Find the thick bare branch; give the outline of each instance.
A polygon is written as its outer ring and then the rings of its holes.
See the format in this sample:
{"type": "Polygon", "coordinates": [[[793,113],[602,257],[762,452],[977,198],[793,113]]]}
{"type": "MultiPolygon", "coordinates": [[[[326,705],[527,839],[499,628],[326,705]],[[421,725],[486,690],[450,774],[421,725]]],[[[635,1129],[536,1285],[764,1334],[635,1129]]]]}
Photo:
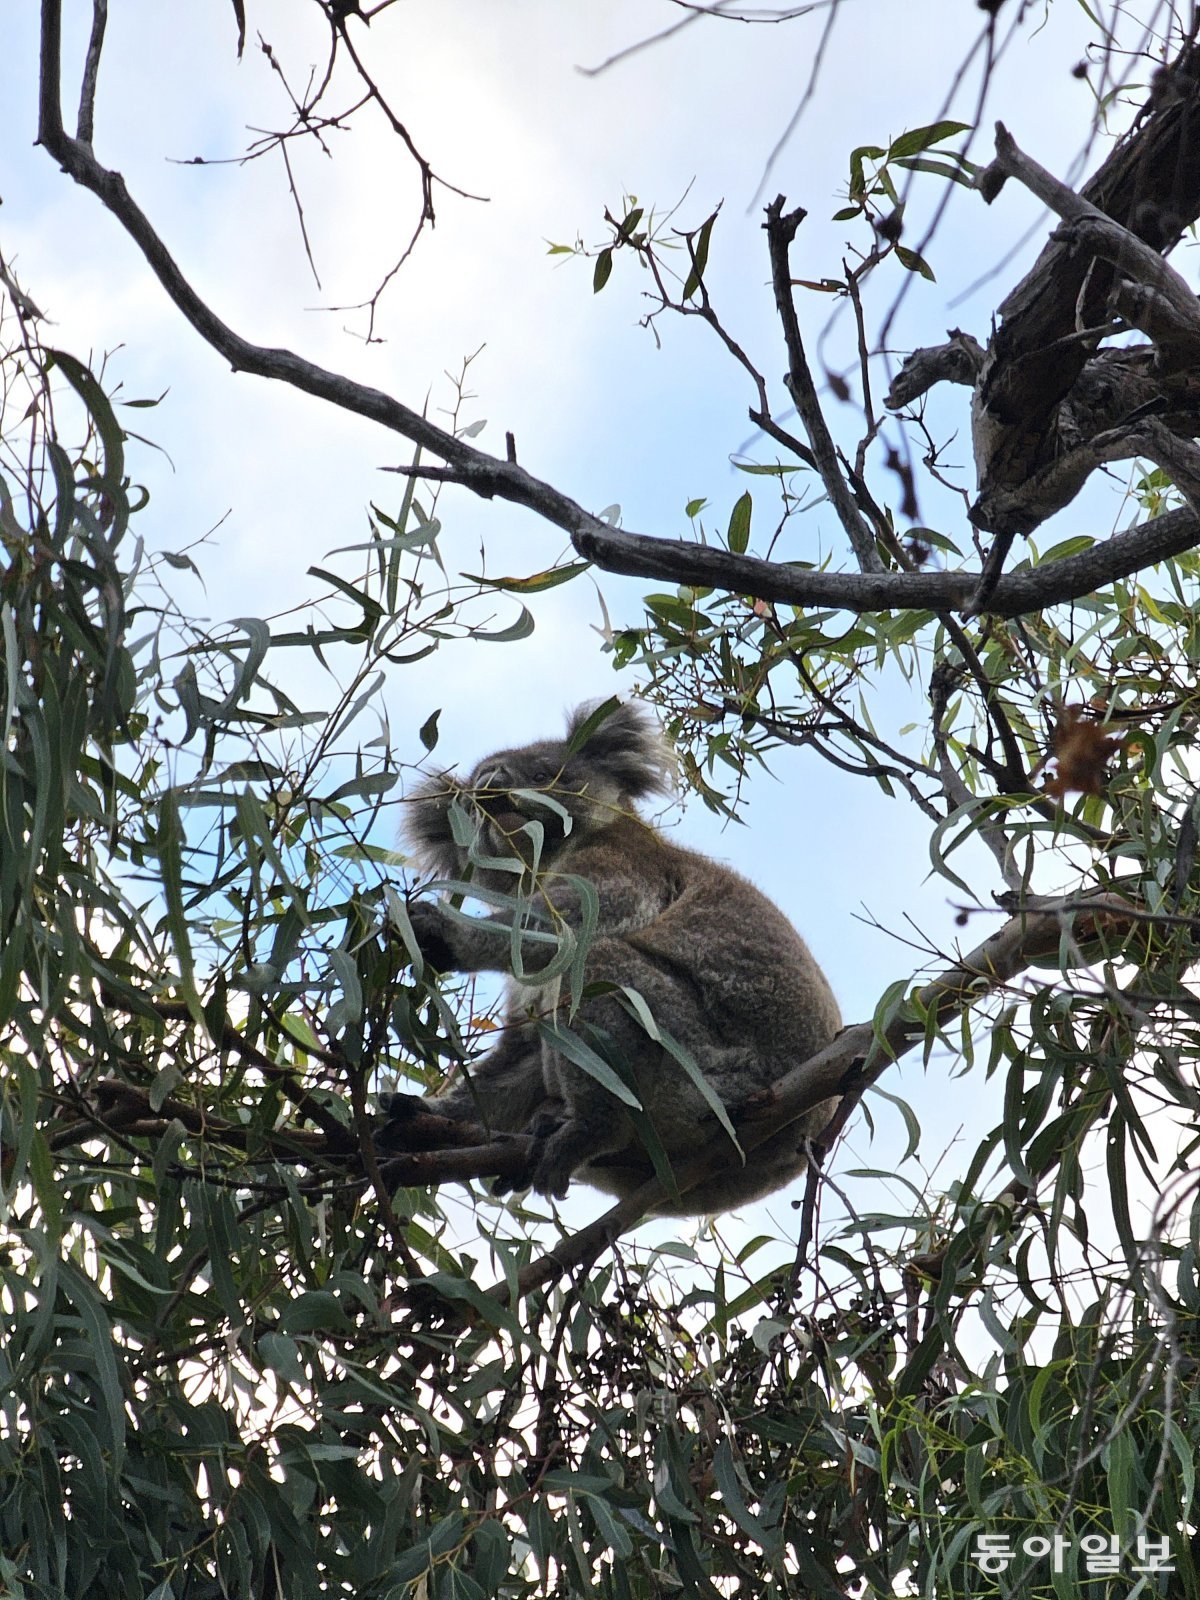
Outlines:
{"type": "Polygon", "coordinates": [[[968,617],[992,609],[1000,586],[999,569],[1016,532],[1030,532],[1037,522],[1070,503],[1091,473],[1103,464],[1143,457],[1164,469],[1195,506],[1198,497],[1188,487],[1196,482],[1196,445],[1172,432],[1159,418],[1151,417],[1095,435],[1035,474],[1023,485],[1015,488],[997,487],[981,497],[971,519],[976,520],[977,511],[984,525],[998,532],[976,592],[963,610],[968,617]],[[1038,513],[1031,526],[1031,507],[1036,507],[1038,513]],[[1176,477],[1177,470],[1183,473],[1185,482],[1176,477]]]}
{"type": "MultiPolygon", "coordinates": [[[[729,590],[795,605],[833,605],[853,611],[875,611],[913,607],[945,613],[963,609],[978,585],[978,574],[964,572],[873,574],[815,572],[723,552],[715,549],[618,530],[600,524],[574,539],[578,552],[607,570],[729,590]]],[[[1036,569],[1001,577],[986,608],[991,615],[1016,616],[1074,599],[1200,544],[1200,518],[1187,507],[1099,543],[1087,552],[1036,569]]]]}
{"type": "MultiPolygon", "coordinates": [[[[485,465],[463,469],[415,469],[415,475],[461,483],[484,497],[498,495],[526,506],[568,531],[579,554],[610,572],[724,589],[786,604],[837,607],[859,612],[911,608],[927,609],[942,614],[963,609],[979,587],[978,572],[830,573],[731,553],[717,548],[616,529],[585,511],[558,491],[515,466],[484,457],[485,465]]],[[[1185,507],[1105,540],[1080,555],[1000,579],[986,608],[991,615],[1015,616],[1074,599],[1200,544],[1200,517],[1185,507]]],[[[391,469],[408,476],[414,469],[398,467],[391,469]]]]}
{"type": "MultiPolygon", "coordinates": [[[[854,611],[920,608],[943,614],[961,609],[977,589],[979,577],[972,573],[883,573],[870,533],[837,466],[836,453],[817,411],[805,418],[816,455],[814,427],[828,453],[821,473],[828,489],[846,503],[844,524],[864,531],[872,551],[858,550],[863,573],[818,572],[698,545],[612,528],[553,486],[518,466],[475,448],[382,391],[327,370],[284,348],[259,347],[232,331],[194,290],[118,174],[101,166],[87,145],[64,131],[60,104],[61,0],[43,0],[39,141],[74,180],[97,196],[132,237],[169,297],[200,335],[237,370],[281,382],[375,422],[438,456],[447,467],[422,469],[424,475],[458,483],[486,498],[497,496],[528,508],[567,533],[581,556],[612,572],[715,587],[793,605],[834,605],[854,611]]],[[[1080,556],[998,581],[988,611],[1008,617],[1074,599],[1152,563],[1176,555],[1200,542],[1200,523],[1190,509],[1173,513],[1107,541],[1080,556]]]]}
{"type": "Polygon", "coordinates": [[[984,359],[984,350],[973,336],[958,330],[950,330],[945,344],[916,349],[907,357],[892,382],[884,402],[888,409],[895,410],[911,403],[937,384],[944,381],[973,387],[984,359]]]}
{"type": "Polygon", "coordinates": [[[1021,150],[1002,122],[996,125],[996,166],[1019,181],[1069,225],[1052,233],[1051,240],[1105,259],[1124,277],[1144,285],[1168,301],[1180,319],[1193,329],[1193,337],[1200,336],[1200,310],[1194,293],[1179,273],[1153,248],[1058,179],[1021,150]]]}

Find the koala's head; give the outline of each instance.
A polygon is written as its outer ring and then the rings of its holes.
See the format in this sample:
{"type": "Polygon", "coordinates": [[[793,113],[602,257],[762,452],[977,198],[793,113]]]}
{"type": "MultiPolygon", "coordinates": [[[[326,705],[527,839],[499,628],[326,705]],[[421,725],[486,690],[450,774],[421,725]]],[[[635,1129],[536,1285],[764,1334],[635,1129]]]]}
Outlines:
{"type": "Polygon", "coordinates": [[[463,823],[450,814],[455,801],[475,825],[483,854],[528,860],[533,850],[527,823],[540,824],[542,861],[594,835],[631,810],[635,802],[650,794],[671,792],[674,769],[673,757],[656,723],[640,705],[620,703],[601,716],[599,704],[588,702],[570,716],[564,738],[498,751],[482,760],[464,781],[446,773],[435,774],[413,793],[403,832],[419,866],[440,876],[461,877],[468,864],[471,839],[463,839],[463,823]]]}

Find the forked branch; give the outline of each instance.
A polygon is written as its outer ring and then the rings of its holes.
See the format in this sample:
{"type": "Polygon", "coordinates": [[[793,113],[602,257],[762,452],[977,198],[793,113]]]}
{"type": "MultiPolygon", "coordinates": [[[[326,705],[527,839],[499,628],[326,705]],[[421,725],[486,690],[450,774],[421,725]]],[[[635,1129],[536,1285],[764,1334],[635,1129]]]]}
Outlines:
{"type": "MultiPolygon", "coordinates": [[[[323,368],[288,349],[258,346],[233,331],[196,292],[118,173],[102,166],[87,143],[65,131],[61,107],[61,0],[42,0],[39,141],[75,182],[96,195],[135,242],[168,296],[205,341],[237,370],[284,383],[375,422],[435,455],[445,466],[425,469],[424,475],[460,484],[486,499],[495,496],[523,506],[568,534],[579,555],[610,572],[720,588],[732,592],[799,606],[835,606],[852,611],[925,608],[943,615],[963,608],[978,589],[979,574],[969,572],[883,572],[862,519],[829,446],[822,463],[822,477],[836,504],[845,499],[843,525],[857,530],[861,573],[818,572],[691,543],[612,528],[552,485],[514,463],[479,450],[382,391],[323,368]]],[[[1105,542],[1084,554],[1012,577],[999,579],[987,609],[1010,617],[1074,599],[1144,567],[1190,549],[1200,541],[1200,520],[1187,508],[1105,542]]],[[[790,349],[793,385],[804,395],[802,350],[790,349]]],[[[816,455],[815,416],[805,416],[816,455]]]]}

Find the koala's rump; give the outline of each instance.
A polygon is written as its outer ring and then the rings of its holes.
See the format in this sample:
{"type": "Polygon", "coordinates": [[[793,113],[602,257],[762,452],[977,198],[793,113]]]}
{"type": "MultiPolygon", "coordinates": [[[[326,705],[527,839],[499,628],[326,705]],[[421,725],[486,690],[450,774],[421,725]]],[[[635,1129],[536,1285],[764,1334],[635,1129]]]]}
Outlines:
{"type": "MultiPolygon", "coordinates": [[[[668,1217],[689,1217],[718,1213],[740,1207],[777,1191],[803,1173],[807,1165],[806,1141],[819,1135],[839,1104],[836,1098],[823,1103],[749,1152],[744,1164],[730,1144],[727,1164],[681,1195],[677,1203],[665,1198],[650,1214],[668,1217]]],[[[618,1154],[598,1157],[583,1167],[578,1175],[591,1186],[621,1199],[633,1193],[655,1174],[650,1158],[629,1147],[618,1154]]],[[[667,1152],[674,1156],[694,1155],[701,1142],[714,1137],[718,1131],[715,1119],[696,1117],[691,1145],[667,1152]]]]}
{"type": "MultiPolygon", "coordinates": [[[[661,853],[658,862],[643,848],[647,898],[655,899],[654,882],[668,880],[679,886],[676,893],[659,892],[660,911],[643,924],[596,943],[588,959],[588,977],[627,985],[640,991],[656,1020],[690,1051],[709,1085],[735,1118],[747,1100],[819,1051],[839,1031],[840,1014],[831,989],[801,937],[774,904],[750,883],[725,867],[655,839],[661,853]]],[[[726,1165],[673,1206],[669,1200],[656,1209],[663,1215],[693,1215],[735,1208],[781,1188],[805,1169],[805,1140],[821,1132],[838,1104],[831,1099],[757,1147],[744,1163],[731,1144],[726,1165]]],[[[639,1094],[669,1157],[691,1155],[701,1143],[719,1134],[719,1125],[683,1068],[643,1034],[636,1048],[639,1094]]],[[[580,1175],[597,1188],[624,1197],[652,1175],[653,1168],[631,1124],[625,1148],[591,1160],[580,1175]]]]}

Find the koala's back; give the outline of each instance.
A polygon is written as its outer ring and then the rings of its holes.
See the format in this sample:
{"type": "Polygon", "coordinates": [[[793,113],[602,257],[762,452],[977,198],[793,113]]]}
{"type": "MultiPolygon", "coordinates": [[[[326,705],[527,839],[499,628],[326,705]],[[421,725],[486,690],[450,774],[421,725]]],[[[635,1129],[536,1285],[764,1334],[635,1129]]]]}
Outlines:
{"type": "MultiPolygon", "coordinates": [[[[720,863],[675,845],[635,817],[623,817],[564,855],[555,866],[592,880],[600,902],[597,932],[587,958],[587,977],[627,985],[641,992],[657,1022],[691,1052],[707,1081],[735,1116],[743,1104],[822,1048],[840,1029],[840,1015],[832,991],[802,938],[779,909],[751,883],[720,863]]],[[[805,1167],[804,1141],[824,1127],[837,1102],[828,1101],[754,1151],[744,1166],[731,1148],[728,1168],[689,1195],[678,1211],[685,1215],[729,1209],[777,1189],[805,1167]]],[[[646,1040],[638,1054],[638,1093],[665,1148],[671,1156],[690,1152],[718,1126],[683,1068],[646,1040]]],[[[598,1187],[621,1196],[639,1187],[653,1169],[633,1129],[624,1147],[589,1161],[579,1176],[598,1187]]]]}
{"type": "Polygon", "coordinates": [[[840,1028],[840,1016],[831,989],[803,939],[783,913],[754,885],[725,865],[674,844],[636,817],[622,817],[555,864],[594,882],[600,902],[598,938],[616,937],[663,970],[676,974],[718,1039],[734,1045],[752,1039],[773,1053],[812,1055],[840,1028]]]}

